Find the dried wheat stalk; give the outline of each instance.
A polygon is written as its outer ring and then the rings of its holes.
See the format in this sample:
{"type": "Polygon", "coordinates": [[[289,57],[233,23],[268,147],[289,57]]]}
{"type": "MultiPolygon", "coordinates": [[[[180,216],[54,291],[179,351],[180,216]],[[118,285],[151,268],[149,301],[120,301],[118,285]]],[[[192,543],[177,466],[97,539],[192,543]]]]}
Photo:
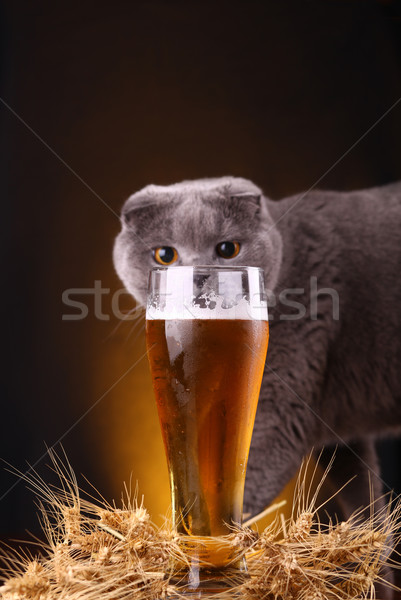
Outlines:
{"type": "MultiPolygon", "coordinates": [[[[4,600],[105,600],[159,600],[178,592],[170,584],[167,574],[172,561],[186,562],[179,538],[168,524],[158,529],[151,523],[147,511],[133,500],[127,490],[120,509],[103,500],[97,503],[82,498],[72,469],[51,452],[54,468],[60,477],[61,487],[52,489],[34,472],[25,478],[34,489],[40,501],[43,526],[48,541],[42,556],[34,557],[6,549],[3,558],[7,573],[0,591],[0,598],[4,600]]],[[[280,516],[260,534],[246,526],[235,529],[224,541],[231,543],[238,553],[246,553],[250,578],[238,588],[239,596],[245,600],[265,599],[284,600],[348,600],[358,598],[374,598],[374,583],[379,580],[388,552],[389,540],[399,536],[399,506],[373,513],[370,519],[364,520],[358,514],[348,521],[324,526],[318,522],[316,503],[318,489],[310,500],[301,474],[294,504],[293,516],[286,522],[280,516]]],[[[221,599],[228,596],[222,592],[221,599]]]]}

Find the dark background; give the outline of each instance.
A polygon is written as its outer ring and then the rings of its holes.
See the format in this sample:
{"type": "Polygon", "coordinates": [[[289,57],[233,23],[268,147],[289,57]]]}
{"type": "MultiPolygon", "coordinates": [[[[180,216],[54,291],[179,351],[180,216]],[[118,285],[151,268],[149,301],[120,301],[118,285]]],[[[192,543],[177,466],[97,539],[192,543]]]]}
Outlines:
{"type": "MultiPolygon", "coordinates": [[[[96,319],[92,310],[85,321],[63,321],[62,291],[68,288],[91,287],[96,279],[113,292],[121,287],[111,263],[112,243],[120,227],[117,216],[126,196],[148,183],[168,183],[187,178],[232,174],[252,179],[274,199],[315,186],[344,190],[384,184],[401,178],[401,102],[380,119],[401,96],[401,11],[399,2],[340,0],[233,2],[12,2],[1,4],[1,91],[0,95],[2,230],[2,397],[0,458],[25,471],[27,460],[48,480],[44,449],[61,439],[75,471],[84,473],[108,500],[115,496],[131,472],[145,479],[161,450],[152,440],[159,435],[154,415],[144,414],[142,394],[149,392],[144,361],[127,378],[117,381],[130,365],[142,356],[143,340],[130,335],[131,324],[96,319]],[[139,390],[132,404],[124,403],[133,390],[139,390]]],[[[38,531],[33,498],[15,476],[0,469],[0,535],[21,536],[26,528],[38,531]]],[[[401,492],[398,470],[399,443],[391,442],[383,452],[383,479],[401,492]]]]}

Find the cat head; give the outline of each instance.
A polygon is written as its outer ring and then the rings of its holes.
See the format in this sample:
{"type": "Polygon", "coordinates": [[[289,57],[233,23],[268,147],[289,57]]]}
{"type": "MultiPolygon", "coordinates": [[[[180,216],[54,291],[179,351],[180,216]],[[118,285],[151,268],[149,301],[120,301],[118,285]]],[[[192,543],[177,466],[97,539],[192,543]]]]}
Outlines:
{"type": "Polygon", "coordinates": [[[149,269],[159,265],[207,265],[258,266],[264,269],[266,288],[272,290],[276,284],[281,263],[282,245],[281,238],[269,214],[267,202],[259,188],[249,180],[231,177],[187,181],[167,186],[150,185],[129,197],[122,209],[122,229],[116,240],[114,248],[114,263],[117,273],[128,290],[140,304],[145,304],[149,269]]]}

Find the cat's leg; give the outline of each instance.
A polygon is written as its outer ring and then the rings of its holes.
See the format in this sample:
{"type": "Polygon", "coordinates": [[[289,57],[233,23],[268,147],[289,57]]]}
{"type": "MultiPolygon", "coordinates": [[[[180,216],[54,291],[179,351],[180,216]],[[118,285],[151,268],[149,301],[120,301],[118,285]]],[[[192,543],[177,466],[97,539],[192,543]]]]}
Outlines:
{"type": "MultiPolygon", "coordinates": [[[[325,513],[334,520],[346,520],[354,513],[361,510],[363,518],[368,519],[375,512],[379,513],[385,506],[386,500],[382,494],[388,490],[383,490],[384,485],[380,475],[379,463],[373,439],[369,438],[338,447],[335,452],[335,458],[328,475],[326,484],[320,501],[324,502],[325,498],[329,498],[333,494],[337,494],[324,508],[325,513]]],[[[393,596],[393,592],[385,585],[377,584],[376,589],[376,595],[377,599],[390,600],[393,596]]],[[[322,453],[319,463],[324,468],[333,456],[334,448],[328,448],[322,453]]],[[[390,568],[385,568],[381,576],[390,583],[395,579],[390,568]]],[[[326,520],[325,515],[321,515],[322,522],[326,520]]],[[[388,543],[391,548],[392,539],[388,539],[388,543]]]]}
{"type": "MultiPolygon", "coordinates": [[[[244,501],[244,512],[254,516],[264,510],[278,495],[296,473],[303,459],[310,451],[306,436],[301,433],[301,421],[296,416],[292,419],[284,418],[277,410],[277,405],[265,408],[262,402],[258,415],[253,435],[249,460],[247,470],[244,501]],[[300,434],[296,431],[299,426],[300,434]]],[[[295,411],[287,410],[289,416],[294,416],[295,411]]],[[[305,426],[304,431],[308,431],[305,426]]]]}

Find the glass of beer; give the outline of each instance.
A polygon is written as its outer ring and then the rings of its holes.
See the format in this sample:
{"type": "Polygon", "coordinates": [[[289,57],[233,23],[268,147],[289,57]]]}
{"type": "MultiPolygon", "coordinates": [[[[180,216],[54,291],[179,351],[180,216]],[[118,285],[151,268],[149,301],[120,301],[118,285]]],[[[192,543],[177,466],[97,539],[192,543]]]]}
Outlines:
{"type": "Polygon", "coordinates": [[[246,467],[268,343],[268,317],[262,270],[255,267],[177,266],[154,268],[150,273],[146,320],[146,337],[149,361],[170,478],[173,523],[188,558],[188,564],[173,564],[174,582],[179,582],[180,592],[197,598],[229,588],[246,576],[246,563],[226,538],[235,525],[241,524],[246,467]]]}

